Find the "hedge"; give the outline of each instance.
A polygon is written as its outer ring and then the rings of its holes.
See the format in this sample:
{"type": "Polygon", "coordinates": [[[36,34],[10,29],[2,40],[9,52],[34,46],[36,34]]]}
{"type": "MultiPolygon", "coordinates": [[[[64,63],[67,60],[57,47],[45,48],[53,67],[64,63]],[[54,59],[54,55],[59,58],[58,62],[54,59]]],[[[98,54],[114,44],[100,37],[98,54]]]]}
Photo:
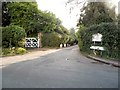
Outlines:
{"type": "Polygon", "coordinates": [[[98,25],[93,25],[83,30],[79,31],[77,35],[78,35],[78,42],[79,46],[81,49],[82,50],[86,52],[86,51],[90,53],[90,46],[91,46],[93,42],[92,41],[92,35],[95,34],[99,33],[103,35],[102,40],[102,46],[106,48],[106,53],[107,51],[106,57],[115,58],[120,58],[119,53],[120,49],[118,45],[119,45],[120,39],[118,36],[118,33],[120,33],[120,25],[118,25],[114,23],[102,23],[98,25]]]}

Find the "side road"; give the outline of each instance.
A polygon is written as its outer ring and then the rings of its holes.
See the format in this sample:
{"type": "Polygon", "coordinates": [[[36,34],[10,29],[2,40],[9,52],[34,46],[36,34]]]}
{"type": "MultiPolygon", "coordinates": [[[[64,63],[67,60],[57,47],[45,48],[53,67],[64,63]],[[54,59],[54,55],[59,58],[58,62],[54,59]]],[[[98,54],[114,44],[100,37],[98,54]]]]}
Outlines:
{"type": "Polygon", "coordinates": [[[16,63],[28,60],[32,60],[41,56],[42,56],[52,53],[56,52],[62,49],[49,49],[45,51],[35,51],[27,53],[28,54],[14,56],[4,57],[0,58],[0,62],[1,60],[0,65],[0,69],[2,65],[3,68],[4,67],[10,64],[16,63]]]}

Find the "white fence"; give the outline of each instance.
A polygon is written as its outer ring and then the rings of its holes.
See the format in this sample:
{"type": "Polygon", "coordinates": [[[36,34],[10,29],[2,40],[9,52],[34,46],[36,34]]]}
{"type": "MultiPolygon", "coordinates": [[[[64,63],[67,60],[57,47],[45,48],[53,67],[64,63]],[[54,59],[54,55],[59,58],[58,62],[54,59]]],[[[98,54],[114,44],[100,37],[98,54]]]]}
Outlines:
{"type": "Polygon", "coordinates": [[[34,48],[37,47],[39,48],[40,47],[39,43],[39,39],[35,38],[25,38],[25,47],[30,47],[34,48]]]}

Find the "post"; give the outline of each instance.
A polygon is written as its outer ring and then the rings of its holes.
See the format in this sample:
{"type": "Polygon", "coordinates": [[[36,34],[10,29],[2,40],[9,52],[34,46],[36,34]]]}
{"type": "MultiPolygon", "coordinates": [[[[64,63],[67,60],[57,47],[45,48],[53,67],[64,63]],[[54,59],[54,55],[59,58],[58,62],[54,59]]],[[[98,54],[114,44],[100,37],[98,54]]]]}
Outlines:
{"type": "Polygon", "coordinates": [[[60,48],[64,47],[62,46],[64,45],[60,44],[60,48]]]}
{"type": "Polygon", "coordinates": [[[100,54],[101,56],[102,58],[102,49],[100,54]]]}
{"type": "Polygon", "coordinates": [[[12,50],[12,41],[10,37],[10,44],[9,42],[10,50],[12,50]]]}
{"type": "Polygon", "coordinates": [[[38,34],[38,41],[39,45],[38,43],[39,47],[40,49],[42,46],[42,42],[41,41],[42,37],[42,33],[40,31],[38,34]]]}

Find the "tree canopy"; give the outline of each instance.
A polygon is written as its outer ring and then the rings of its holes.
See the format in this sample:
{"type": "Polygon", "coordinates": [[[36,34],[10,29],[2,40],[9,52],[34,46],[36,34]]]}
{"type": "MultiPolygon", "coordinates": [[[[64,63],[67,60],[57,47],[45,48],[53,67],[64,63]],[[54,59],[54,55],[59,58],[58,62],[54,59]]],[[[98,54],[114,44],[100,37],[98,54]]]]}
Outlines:
{"type": "Polygon", "coordinates": [[[110,16],[111,14],[112,13],[116,11],[111,11],[111,9],[107,7],[105,3],[103,2],[89,2],[86,6],[83,6],[82,10],[81,8],[81,12],[79,20],[78,25],[83,25],[87,27],[88,27],[94,24],[99,24],[103,22],[112,22],[115,20],[110,16]]]}
{"type": "Polygon", "coordinates": [[[38,32],[48,33],[50,32],[59,31],[59,33],[65,33],[67,34],[68,32],[66,28],[60,23],[62,23],[60,19],[55,16],[56,15],[52,13],[47,11],[43,11],[39,10],[36,2],[3,2],[3,11],[2,26],[7,26],[11,24],[13,25],[17,25],[24,28],[27,34],[27,36],[33,36],[37,35],[38,32]]]}

